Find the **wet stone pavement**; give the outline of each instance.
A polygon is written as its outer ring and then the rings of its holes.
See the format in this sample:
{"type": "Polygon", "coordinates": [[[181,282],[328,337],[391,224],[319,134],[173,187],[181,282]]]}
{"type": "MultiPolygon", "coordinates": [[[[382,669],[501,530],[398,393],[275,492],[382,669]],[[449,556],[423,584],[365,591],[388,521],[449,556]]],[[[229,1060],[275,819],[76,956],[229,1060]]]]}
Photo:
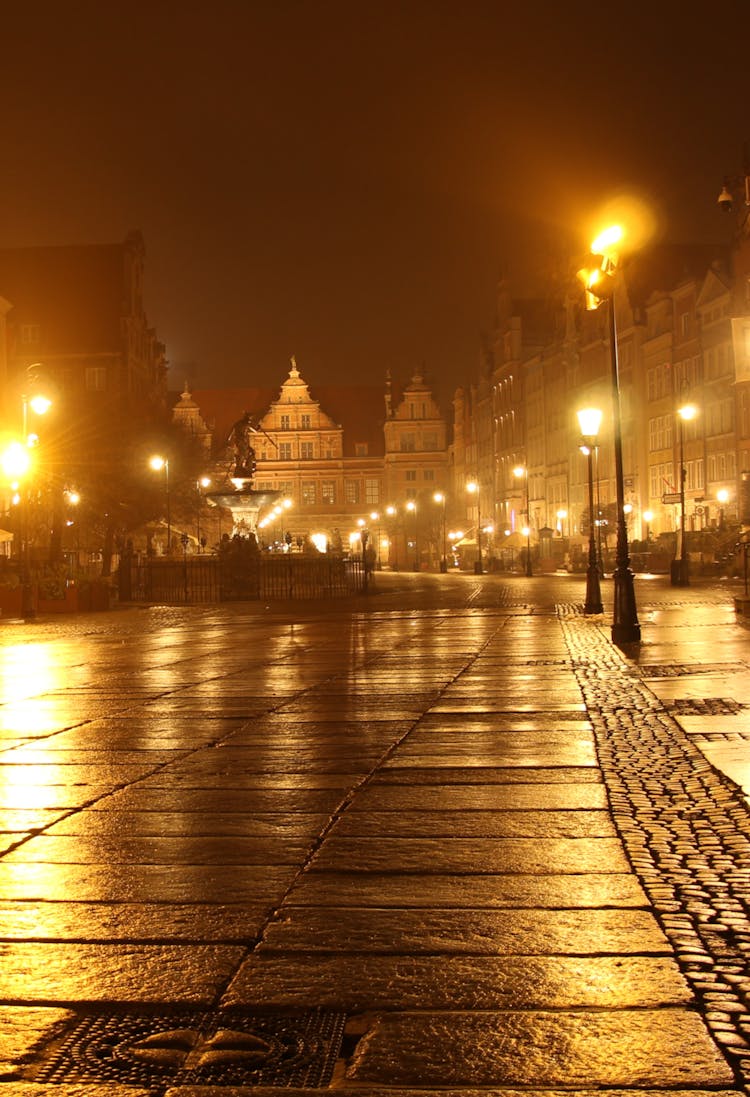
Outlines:
{"type": "Polygon", "coordinates": [[[750,725],[750,632],[735,619],[730,586],[700,585],[674,591],[662,579],[636,580],[643,643],[623,654],[609,641],[609,618],[583,618],[581,577],[381,576],[370,598],[327,605],[142,608],[30,623],[0,621],[0,1097],[228,1097],[336,1093],[346,1097],[513,1097],[521,1093],[724,1095],[748,1092],[750,1077],[750,725]]]}

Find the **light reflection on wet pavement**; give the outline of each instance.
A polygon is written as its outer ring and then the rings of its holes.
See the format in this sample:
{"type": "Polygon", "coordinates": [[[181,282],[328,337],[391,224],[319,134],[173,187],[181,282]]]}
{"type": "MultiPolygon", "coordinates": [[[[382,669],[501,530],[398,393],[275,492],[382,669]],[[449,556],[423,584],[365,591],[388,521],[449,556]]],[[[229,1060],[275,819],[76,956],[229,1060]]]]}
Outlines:
{"type": "MultiPolygon", "coordinates": [[[[673,592],[663,580],[637,584],[643,643],[625,659],[609,642],[608,621],[581,618],[581,577],[382,576],[370,600],[321,606],[141,608],[26,624],[0,621],[0,945],[4,975],[0,1017],[14,1037],[0,1040],[0,1079],[10,1097],[22,1054],[65,1010],[89,1003],[344,1009],[353,1035],[337,1075],[338,1093],[426,1093],[438,1085],[466,1095],[476,1086],[613,1087],[732,1091],[749,1070],[748,972],[706,948],[707,933],[685,953],[691,902],[731,910],[737,940],[750,933],[739,883],[723,905],[711,879],[683,879],[656,835],[643,867],[618,796],[633,796],[633,819],[664,813],[655,769],[646,804],[615,784],[600,756],[604,734],[632,736],[634,722],[660,734],[669,727],[696,772],[703,756],[750,791],[744,705],[750,704],[749,633],[735,618],[729,589],[716,583],[673,592]],[[660,906],[658,889],[670,887],[684,906],[660,906]]],[[[714,797],[736,833],[734,879],[749,878],[747,805],[730,783],[719,777],[699,795],[714,797]]]]}

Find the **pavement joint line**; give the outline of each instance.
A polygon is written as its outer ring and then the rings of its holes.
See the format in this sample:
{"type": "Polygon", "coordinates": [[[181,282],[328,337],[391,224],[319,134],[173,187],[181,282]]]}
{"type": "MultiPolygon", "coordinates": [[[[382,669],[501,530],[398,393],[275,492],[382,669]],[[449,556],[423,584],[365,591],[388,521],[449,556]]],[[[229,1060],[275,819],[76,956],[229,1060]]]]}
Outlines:
{"type": "MultiPolygon", "coordinates": [[[[426,708],[424,712],[409,726],[397,740],[393,741],[369,771],[353,786],[335,809],[321,832],[311,844],[306,856],[275,908],[269,912],[264,924],[260,929],[255,943],[247,949],[240,963],[217,995],[216,1002],[220,1002],[229,986],[247,957],[260,948],[270,924],[275,920],[295,889],[301,877],[308,872],[310,865],[334,827],[351,806],[357,794],[374,780],[389,759],[416,729],[430,714],[430,709],[426,708]]],[[[480,659],[482,653],[493,643],[505,624],[504,619],[478,650],[470,654],[448,682],[443,686],[433,704],[474,664],[480,659]]],[[[441,624],[446,622],[449,618],[441,618],[441,624]]],[[[378,659],[375,655],[373,662],[378,659]]]]}
{"type": "Polygon", "coordinates": [[[579,661],[576,672],[595,735],[598,756],[610,802],[612,816],[630,862],[674,951],[679,965],[695,995],[703,1018],[746,1092],[750,1091],[750,811],[738,787],[710,765],[664,704],[649,689],[647,680],[626,675],[626,658],[605,637],[598,622],[560,620],[571,654],[585,650],[589,666],[579,661]],[[600,666],[621,668],[622,677],[598,678],[600,666]]]}

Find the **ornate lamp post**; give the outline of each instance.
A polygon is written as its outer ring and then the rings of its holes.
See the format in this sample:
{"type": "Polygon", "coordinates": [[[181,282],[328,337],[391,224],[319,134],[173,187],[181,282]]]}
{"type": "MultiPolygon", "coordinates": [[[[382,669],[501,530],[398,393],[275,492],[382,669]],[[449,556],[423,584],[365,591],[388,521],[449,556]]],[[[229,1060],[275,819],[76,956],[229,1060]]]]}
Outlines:
{"type": "Polygon", "coordinates": [[[678,429],[680,480],[680,536],[679,553],[675,560],[671,580],[671,586],[689,586],[689,559],[686,549],[685,531],[686,527],[685,487],[686,477],[686,470],[684,458],[684,423],[693,420],[697,414],[697,409],[694,405],[688,404],[677,408],[678,429]]]}
{"type": "Polygon", "coordinates": [[[202,476],[196,481],[197,497],[196,522],[196,536],[199,554],[203,552],[203,544],[201,540],[201,531],[200,524],[202,497],[201,490],[210,486],[212,481],[208,476],[202,476]]]}
{"type": "Polygon", "coordinates": [[[381,570],[381,539],[380,516],[379,512],[374,511],[370,513],[370,520],[376,524],[376,534],[377,540],[375,565],[377,570],[381,570]]]}
{"type": "Polygon", "coordinates": [[[414,517],[414,570],[418,572],[419,568],[418,532],[417,523],[417,505],[415,501],[411,499],[405,503],[405,509],[411,512],[414,517]]]}
{"type": "Polygon", "coordinates": [[[482,547],[482,543],[480,487],[477,481],[471,480],[466,485],[466,489],[471,495],[476,495],[477,507],[477,520],[476,529],[477,551],[477,561],[475,565],[475,574],[482,574],[484,570],[483,564],[482,547]]]}
{"type": "Polygon", "coordinates": [[[397,515],[397,509],[394,505],[390,504],[385,507],[386,516],[388,520],[387,524],[388,536],[388,563],[397,571],[399,566],[398,561],[399,537],[398,530],[394,525],[394,521],[397,515]],[[393,551],[393,557],[391,560],[391,547],[393,551]]]}
{"type": "Polygon", "coordinates": [[[585,606],[584,604],[584,615],[597,615],[603,613],[595,537],[593,471],[593,454],[602,418],[602,410],[594,408],[585,408],[577,412],[581,434],[584,440],[581,451],[587,458],[589,513],[589,539],[585,606]]]}
{"type": "Polygon", "coordinates": [[[526,538],[526,550],[525,573],[527,577],[531,577],[533,573],[531,555],[531,538],[529,495],[528,467],[518,465],[513,470],[513,475],[518,479],[523,479],[524,483],[524,513],[526,516],[526,521],[525,525],[521,531],[526,538]]]}
{"type": "Polygon", "coordinates": [[[432,496],[435,502],[442,504],[442,554],[440,564],[440,573],[447,573],[447,542],[446,519],[446,498],[445,493],[438,491],[432,496]]]}
{"type": "Polygon", "coordinates": [[[630,567],[626,520],[624,508],[624,482],[616,320],[614,294],[618,255],[616,249],[624,234],[621,226],[611,226],[599,235],[591,246],[593,263],[591,268],[578,272],[584,283],[587,309],[596,309],[606,302],[609,331],[613,417],[613,432],[617,505],[617,535],[616,566],[614,572],[614,595],[612,641],[618,645],[639,642],[642,636],[638,620],[634,586],[634,577],[630,567]]]}
{"type": "Polygon", "coordinates": [[[725,508],[729,498],[729,491],[726,489],[719,489],[716,494],[716,498],[720,505],[719,514],[719,531],[723,533],[725,526],[725,508]]]}
{"type": "Polygon", "coordinates": [[[166,516],[167,524],[167,554],[171,553],[171,505],[169,475],[169,459],[160,455],[153,455],[149,461],[149,465],[153,470],[158,471],[164,470],[165,480],[166,516]]]}

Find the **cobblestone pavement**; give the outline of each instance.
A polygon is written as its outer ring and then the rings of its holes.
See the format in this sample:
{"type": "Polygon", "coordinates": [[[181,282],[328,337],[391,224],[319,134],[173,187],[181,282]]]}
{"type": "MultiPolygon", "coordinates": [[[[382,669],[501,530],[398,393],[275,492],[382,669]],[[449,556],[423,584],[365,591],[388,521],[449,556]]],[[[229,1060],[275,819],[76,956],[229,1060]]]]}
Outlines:
{"type": "Polygon", "coordinates": [[[582,617],[580,577],[379,576],[373,596],[344,605],[135,609],[27,624],[0,621],[0,1097],[218,1097],[336,1092],[343,1097],[514,1097],[514,1093],[747,1094],[750,1066],[747,707],[750,703],[750,647],[726,585],[706,584],[675,592],[661,579],[636,582],[644,642],[624,654],[611,644],[607,619],[582,617]]]}

